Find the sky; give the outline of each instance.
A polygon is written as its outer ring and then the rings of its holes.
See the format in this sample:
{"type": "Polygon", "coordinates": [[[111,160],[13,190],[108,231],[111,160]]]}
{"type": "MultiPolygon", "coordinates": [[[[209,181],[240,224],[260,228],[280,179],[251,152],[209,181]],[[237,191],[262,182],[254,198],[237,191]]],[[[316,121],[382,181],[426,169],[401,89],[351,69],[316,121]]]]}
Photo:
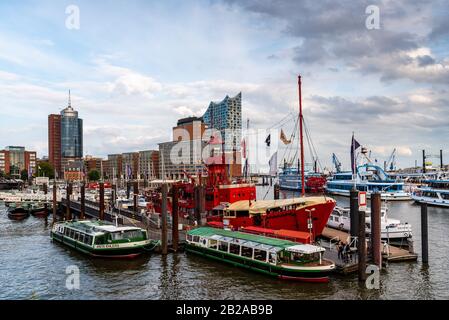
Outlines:
{"type": "MultiPolygon", "coordinates": [[[[210,102],[242,92],[244,124],[248,118],[252,129],[266,130],[287,119],[294,119],[298,108],[297,75],[302,75],[304,117],[322,166],[332,167],[331,153],[336,153],[345,168],[350,168],[350,145],[353,132],[360,143],[372,151],[372,157],[383,163],[396,147],[398,167],[413,166],[416,159],[420,163],[422,149],[435,156],[443,148],[445,159],[449,159],[449,7],[447,1],[408,0],[314,1],[239,0],[179,1],[117,0],[107,1],[1,0],[0,8],[0,146],[19,145],[38,152],[38,157],[47,156],[47,115],[59,112],[67,106],[68,90],[72,91],[72,104],[84,121],[84,154],[104,157],[108,154],[158,148],[157,143],[171,140],[171,131],[178,118],[202,115],[210,102]],[[368,29],[365,22],[370,15],[365,9],[374,4],[379,10],[379,29],[368,29]],[[79,8],[79,29],[67,28],[66,22],[72,15],[65,10],[73,4],[79,8]]],[[[282,127],[288,136],[293,132],[293,120],[282,127]]]]}

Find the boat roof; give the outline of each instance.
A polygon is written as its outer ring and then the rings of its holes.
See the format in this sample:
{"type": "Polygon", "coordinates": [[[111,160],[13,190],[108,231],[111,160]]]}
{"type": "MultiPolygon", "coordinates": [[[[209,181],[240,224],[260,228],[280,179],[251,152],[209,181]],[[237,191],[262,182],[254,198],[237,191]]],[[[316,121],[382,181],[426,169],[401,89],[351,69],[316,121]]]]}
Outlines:
{"type": "Polygon", "coordinates": [[[307,206],[326,203],[329,201],[335,201],[334,199],[327,197],[300,197],[287,199],[271,200],[255,200],[253,201],[243,200],[235,202],[229,205],[228,210],[231,211],[249,211],[250,214],[256,214],[265,212],[269,209],[287,206],[292,205],[300,205],[307,206]]]}
{"type": "Polygon", "coordinates": [[[127,231],[136,230],[141,230],[141,228],[135,227],[124,226],[122,227],[118,227],[112,224],[97,220],[98,221],[90,220],[83,220],[79,221],[69,221],[61,223],[67,227],[78,230],[90,234],[96,234],[107,233],[127,231]]]}
{"type": "Polygon", "coordinates": [[[297,243],[287,240],[273,238],[257,235],[241,232],[208,227],[199,227],[189,231],[188,234],[194,236],[198,236],[216,239],[219,237],[226,238],[232,240],[243,240],[239,242],[240,244],[244,243],[243,241],[255,243],[273,247],[277,247],[281,249],[285,249],[287,247],[296,245],[297,243]]]}
{"type": "Polygon", "coordinates": [[[300,244],[286,248],[287,251],[292,252],[298,253],[311,254],[316,253],[323,252],[326,250],[323,248],[318,246],[307,244],[300,244]]]}

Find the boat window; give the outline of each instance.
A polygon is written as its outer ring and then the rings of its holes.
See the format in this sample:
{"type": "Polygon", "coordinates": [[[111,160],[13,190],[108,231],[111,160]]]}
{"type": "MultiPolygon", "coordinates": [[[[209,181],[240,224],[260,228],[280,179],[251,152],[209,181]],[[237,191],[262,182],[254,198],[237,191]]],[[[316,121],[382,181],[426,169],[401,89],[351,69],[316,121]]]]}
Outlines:
{"type": "Polygon", "coordinates": [[[213,249],[218,249],[218,241],[213,239],[209,239],[209,247],[213,249]]]}
{"type": "Polygon", "coordinates": [[[92,236],[86,235],[84,239],[84,243],[89,244],[87,245],[91,245],[92,241],[92,236]]]}
{"type": "Polygon", "coordinates": [[[227,242],[219,241],[219,243],[218,250],[221,251],[226,252],[228,251],[229,243],[227,242]]]}
{"type": "Polygon", "coordinates": [[[230,253],[238,255],[240,254],[240,245],[231,243],[230,246],[230,253]]]}
{"type": "Polygon", "coordinates": [[[193,238],[192,235],[188,234],[187,237],[187,241],[192,241],[193,238]]]}
{"type": "Polygon", "coordinates": [[[276,260],[277,254],[275,253],[270,253],[269,256],[269,263],[274,264],[275,264],[277,259],[276,260]]]}
{"type": "Polygon", "coordinates": [[[74,230],[70,230],[70,234],[69,237],[73,239],[74,239],[75,233],[75,231],[74,230]]]}
{"type": "Polygon", "coordinates": [[[236,211],[236,216],[239,217],[247,217],[249,215],[249,211],[236,211]]]}
{"type": "Polygon", "coordinates": [[[192,241],[195,242],[197,242],[198,243],[200,239],[200,237],[198,236],[193,236],[193,237],[192,241]]]}
{"type": "Polygon", "coordinates": [[[80,234],[81,233],[77,232],[76,231],[74,239],[77,241],[79,240],[80,234]]]}
{"type": "Polygon", "coordinates": [[[254,252],[254,259],[257,260],[262,261],[266,261],[267,256],[267,252],[264,250],[255,249],[254,252]]]}
{"type": "Polygon", "coordinates": [[[141,230],[130,230],[126,231],[114,232],[110,234],[111,236],[111,240],[129,240],[142,237],[142,233],[141,230]]]}
{"type": "Polygon", "coordinates": [[[71,230],[66,228],[64,232],[65,236],[69,236],[70,231],[71,230]]]}
{"type": "Polygon", "coordinates": [[[95,244],[99,245],[100,244],[104,244],[104,236],[97,236],[99,237],[95,237],[95,244]]]}
{"type": "Polygon", "coordinates": [[[249,248],[249,247],[242,246],[242,254],[240,254],[244,257],[252,258],[253,254],[253,248],[249,248]]]}
{"type": "Polygon", "coordinates": [[[335,217],[335,221],[338,222],[339,222],[339,217],[335,217]]]}

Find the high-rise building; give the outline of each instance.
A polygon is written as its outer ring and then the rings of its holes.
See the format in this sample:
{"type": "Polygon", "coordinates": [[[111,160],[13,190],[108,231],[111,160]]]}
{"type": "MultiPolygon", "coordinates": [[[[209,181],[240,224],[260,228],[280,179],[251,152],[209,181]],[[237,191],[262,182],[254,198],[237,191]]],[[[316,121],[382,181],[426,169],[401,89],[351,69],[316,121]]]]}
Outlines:
{"type": "Polygon", "coordinates": [[[206,127],[201,118],[190,117],[179,120],[176,127],[173,128],[173,137],[172,141],[161,143],[159,145],[159,174],[162,179],[180,179],[187,178],[187,174],[193,176],[204,170],[204,162],[202,158],[202,153],[204,148],[210,138],[204,135],[206,127]]]}
{"type": "Polygon", "coordinates": [[[147,150],[145,151],[129,152],[121,154],[114,154],[108,155],[108,160],[104,161],[103,163],[105,175],[110,179],[143,179],[147,178],[152,179],[157,179],[159,176],[159,151],[153,150],[147,150]]]}
{"type": "Polygon", "coordinates": [[[0,150],[0,171],[7,175],[9,175],[13,178],[20,178],[22,170],[26,170],[30,176],[35,175],[37,168],[37,157],[35,151],[26,151],[25,147],[11,146],[7,146],[4,150],[0,150]]]}
{"type": "Polygon", "coordinates": [[[83,120],[78,117],[78,112],[72,108],[71,103],[70,90],[69,93],[69,99],[67,107],[61,111],[60,115],[53,114],[48,116],[48,132],[49,136],[48,140],[49,146],[49,160],[57,172],[61,177],[65,167],[72,166],[73,161],[78,161],[82,159],[83,155],[83,120]]]}
{"type": "Polygon", "coordinates": [[[120,154],[109,154],[108,157],[107,176],[111,179],[118,179],[122,178],[122,155],[120,154]]]}
{"type": "Polygon", "coordinates": [[[240,176],[242,171],[241,164],[241,150],[242,128],[242,94],[240,93],[233,97],[226,96],[221,102],[211,102],[203,117],[204,123],[211,129],[219,130],[221,134],[221,138],[224,142],[224,148],[227,161],[231,162],[229,171],[231,176],[240,176]]]}
{"type": "Polygon", "coordinates": [[[145,178],[152,179],[150,180],[156,179],[159,175],[159,152],[154,150],[147,150],[145,151],[139,151],[139,168],[140,176],[145,178]]]}

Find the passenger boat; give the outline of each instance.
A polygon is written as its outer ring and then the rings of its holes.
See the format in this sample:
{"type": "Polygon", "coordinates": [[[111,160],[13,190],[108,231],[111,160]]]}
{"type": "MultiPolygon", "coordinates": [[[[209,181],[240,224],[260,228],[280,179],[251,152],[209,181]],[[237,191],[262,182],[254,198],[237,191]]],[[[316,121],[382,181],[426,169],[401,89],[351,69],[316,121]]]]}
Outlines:
{"type": "Polygon", "coordinates": [[[430,180],[425,182],[427,186],[418,187],[416,191],[412,194],[412,199],[419,203],[425,203],[433,206],[448,207],[449,209],[449,180],[430,180]]]}
{"type": "Polygon", "coordinates": [[[350,192],[354,187],[359,191],[367,192],[367,197],[370,198],[373,192],[381,192],[381,199],[390,201],[395,200],[411,200],[411,193],[404,191],[404,184],[405,183],[390,179],[387,173],[379,166],[372,164],[365,164],[357,167],[357,175],[353,176],[352,172],[343,172],[334,174],[331,180],[327,182],[326,189],[327,193],[335,195],[345,196],[350,197],[350,192]]]}
{"type": "Polygon", "coordinates": [[[213,259],[282,279],[309,282],[329,282],[329,276],[335,269],[335,264],[331,261],[327,260],[323,258],[324,248],[318,246],[307,244],[299,244],[291,241],[226,230],[207,227],[200,227],[187,232],[187,241],[186,248],[187,252],[198,254],[213,259]]]}
{"type": "Polygon", "coordinates": [[[53,227],[51,233],[51,238],[55,241],[62,243],[76,250],[94,257],[113,258],[133,258],[145,252],[149,252],[155,248],[157,242],[149,239],[146,230],[135,227],[120,227],[107,223],[99,221],[82,220],[80,221],[68,221],[56,223],[53,227]]]}
{"type": "Polygon", "coordinates": [[[29,217],[29,213],[28,210],[21,206],[17,206],[12,204],[10,204],[8,208],[8,218],[12,220],[23,220],[29,217]]]}
{"type": "MultiPolygon", "coordinates": [[[[387,218],[387,208],[381,208],[381,239],[398,240],[412,238],[412,226],[407,223],[403,223],[399,220],[387,218]]],[[[350,208],[336,207],[332,213],[327,224],[329,227],[338,229],[346,231],[350,231],[350,208]]],[[[366,212],[366,232],[368,235],[371,231],[371,213],[369,209],[366,212]]]]}
{"type": "Polygon", "coordinates": [[[223,226],[230,229],[237,230],[242,227],[246,227],[253,226],[277,230],[282,229],[309,232],[312,240],[321,234],[336,204],[336,200],[323,196],[319,197],[301,197],[288,199],[272,200],[240,201],[230,204],[223,204],[215,208],[212,215],[208,217],[208,221],[217,221],[222,222],[223,226]]]}

